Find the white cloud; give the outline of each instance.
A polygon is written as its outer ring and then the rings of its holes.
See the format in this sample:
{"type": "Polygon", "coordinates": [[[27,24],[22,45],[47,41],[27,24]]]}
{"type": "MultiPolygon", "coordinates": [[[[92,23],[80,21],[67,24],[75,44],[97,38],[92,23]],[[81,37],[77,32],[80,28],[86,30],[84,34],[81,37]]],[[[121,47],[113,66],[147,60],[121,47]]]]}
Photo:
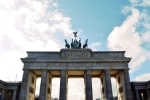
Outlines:
{"type": "Polygon", "coordinates": [[[130,6],[125,6],[122,10],[123,15],[124,14],[129,14],[127,13],[131,12],[132,7],[130,6]]]}
{"type": "Polygon", "coordinates": [[[54,7],[58,7],[58,3],[54,2],[55,3],[52,3],[54,7]]]}
{"type": "Polygon", "coordinates": [[[147,73],[140,75],[135,78],[134,80],[137,81],[149,81],[150,79],[150,73],[147,73]]]}
{"type": "MultiPolygon", "coordinates": [[[[61,48],[64,47],[60,38],[64,38],[69,36],[72,35],[72,27],[70,21],[72,19],[66,16],[61,12],[59,10],[56,6],[57,6],[57,3],[51,0],[31,0],[33,1],[27,0],[3,0],[5,1],[0,1],[0,53],[0,61],[1,59],[0,68],[1,68],[0,73],[0,79],[6,81],[15,81],[16,79],[16,73],[17,75],[17,81],[21,81],[22,79],[22,72],[23,64],[19,58],[23,58],[27,56],[26,51],[57,51],[61,48]]],[[[52,94],[53,97],[59,97],[59,80],[54,78],[53,83],[53,89],[54,87],[52,94]],[[57,83],[57,85],[54,84],[57,83]]],[[[83,97],[80,93],[75,95],[71,94],[70,93],[70,98],[75,97],[81,97],[77,100],[82,100],[82,96],[83,97]]],[[[37,84],[36,93],[37,95],[40,88],[40,82],[38,79],[37,84]]]]}
{"type": "Polygon", "coordinates": [[[55,3],[54,1],[50,0],[37,0],[39,1],[34,0],[30,1],[31,0],[3,0],[5,1],[0,1],[0,51],[0,58],[1,62],[0,64],[1,68],[0,73],[0,79],[4,80],[8,81],[7,80],[11,81],[15,80],[16,74],[19,74],[16,76],[18,76],[17,80],[21,82],[22,74],[22,69],[23,65],[20,60],[21,57],[25,57],[26,56],[26,52],[27,50],[32,51],[43,51],[58,50],[62,47],[63,47],[60,41],[55,37],[62,36],[60,37],[70,36],[71,33],[72,35],[72,27],[70,21],[71,19],[65,15],[57,9],[54,9],[52,5],[56,4],[55,3]],[[8,75],[9,72],[12,75],[8,75]]]}
{"type": "Polygon", "coordinates": [[[133,4],[138,4],[143,0],[128,0],[133,4]]]}
{"type": "Polygon", "coordinates": [[[133,6],[141,6],[146,7],[150,6],[150,0],[129,0],[133,6]]]}
{"type": "Polygon", "coordinates": [[[143,41],[150,42],[150,32],[148,32],[144,33],[144,35],[142,37],[143,41]]]}
{"type": "MultiPolygon", "coordinates": [[[[140,20],[144,20],[143,13],[141,13],[138,9],[130,7],[131,13],[133,13],[129,16],[127,18],[123,23],[121,26],[119,26],[115,27],[113,31],[110,34],[107,40],[108,40],[108,42],[107,44],[109,49],[112,50],[122,50],[126,51],[126,52],[125,56],[130,57],[132,57],[132,59],[130,63],[130,67],[132,72],[140,66],[148,57],[148,55],[146,55],[150,52],[141,46],[143,42],[141,35],[144,39],[144,33],[139,32],[138,33],[137,28],[140,24],[141,26],[145,24],[147,21],[143,22],[145,21],[140,22],[142,21],[140,20]]],[[[144,30],[149,33],[150,30],[144,30]]],[[[126,11],[129,11],[129,7],[128,10],[126,11]]],[[[144,40],[146,40],[145,38],[144,40]]]]}
{"type": "Polygon", "coordinates": [[[97,51],[97,48],[103,43],[97,42],[93,42],[95,43],[90,44],[89,49],[90,47],[93,51],[97,51]]]}
{"type": "Polygon", "coordinates": [[[84,88],[85,89],[84,83],[84,79],[82,78],[74,79],[76,78],[72,79],[74,78],[68,80],[68,100],[84,100],[85,96],[84,97],[85,94],[84,88]]]}
{"type": "Polygon", "coordinates": [[[150,6],[150,0],[143,0],[141,4],[141,6],[150,6]]]}

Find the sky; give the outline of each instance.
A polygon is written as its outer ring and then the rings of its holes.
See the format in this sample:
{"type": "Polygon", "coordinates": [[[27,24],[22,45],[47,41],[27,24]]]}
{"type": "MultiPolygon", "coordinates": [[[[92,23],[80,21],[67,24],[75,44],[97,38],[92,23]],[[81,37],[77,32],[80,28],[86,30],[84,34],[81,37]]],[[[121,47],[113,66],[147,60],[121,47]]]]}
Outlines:
{"type": "MultiPolygon", "coordinates": [[[[87,38],[89,47],[94,51],[126,51],[125,56],[133,58],[129,64],[130,72],[130,81],[146,81],[150,80],[150,71],[149,67],[150,63],[150,0],[98,0],[34,0],[0,0],[0,79],[6,81],[21,81],[23,72],[22,70],[23,64],[20,59],[27,56],[26,51],[58,51],[65,46],[64,38],[71,42],[71,38],[73,37],[73,31],[78,31],[78,37],[81,38],[83,44],[87,38]]],[[[81,91],[75,89],[85,85],[80,83],[84,79],[76,80],[71,79],[68,81],[74,85],[69,85],[70,89],[69,100],[83,100],[83,88],[81,91]],[[77,88],[71,88],[72,86],[77,88]]],[[[55,90],[59,90],[58,83],[53,93],[53,97],[57,97],[58,91],[55,90]]],[[[95,87],[95,91],[97,91],[98,80],[93,80],[93,87],[95,87]]],[[[99,97],[99,92],[94,92],[94,99],[99,97]]],[[[59,81],[57,78],[54,83],[54,87],[59,81]]],[[[114,81],[111,82],[114,84],[114,81]]]]}

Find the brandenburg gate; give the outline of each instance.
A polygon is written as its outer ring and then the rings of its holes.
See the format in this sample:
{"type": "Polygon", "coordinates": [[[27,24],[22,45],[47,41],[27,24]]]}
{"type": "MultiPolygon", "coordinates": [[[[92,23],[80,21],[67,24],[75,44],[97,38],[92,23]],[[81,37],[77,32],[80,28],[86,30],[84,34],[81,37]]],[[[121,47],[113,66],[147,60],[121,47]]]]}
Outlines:
{"type": "Polygon", "coordinates": [[[34,100],[35,95],[36,79],[37,77],[41,77],[41,83],[40,87],[39,100],[51,100],[52,80],[52,78],[59,77],[60,77],[60,83],[59,100],[67,100],[68,84],[68,78],[73,78],[73,77],[77,78],[80,77],[84,78],[85,87],[83,87],[85,90],[85,100],[93,100],[92,83],[92,77],[96,77],[100,79],[100,84],[101,100],[114,100],[112,92],[111,76],[112,77],[116,78],[117,85],[117,92],[118,100],[133,100],[133,97],[130,83],[128,62],[129,63],[131,59],[124,56],[125,52],[126,51],[92,51],[91,49],[87,48],[87,40],[86,41],[82,48],[81,45],[81,40],[78,41],[76,38],[76,32],[74,32],[75,38],[74,42],[73,39],[70,46],[67,41],[68,40],[65,40],[66,44],[66,48],[60,50],[60,52],[27,52],[27,55],[28,54],[26,58],[21,58],[21,59],[24,64],[23,71],[24,71],[22,81],[20,93],[19,100],[34,100]]]}

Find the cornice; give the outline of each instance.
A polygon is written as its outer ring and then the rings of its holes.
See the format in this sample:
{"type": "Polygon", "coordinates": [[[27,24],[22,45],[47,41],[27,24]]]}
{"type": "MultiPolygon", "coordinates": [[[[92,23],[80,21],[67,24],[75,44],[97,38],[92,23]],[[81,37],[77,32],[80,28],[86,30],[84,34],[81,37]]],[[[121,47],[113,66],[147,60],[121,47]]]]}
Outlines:
{"type": "Polygon", "coordinates": [[[128,63],[131,61],[127,59],[128,60],[88,60],[90,59],[86,60],[73,60],[75,59],[66,60],[62,59],[64,60],[41,60],[29,59],[21,58],[22,62],[25,62],[23,63],[28,62],[40,62],[38,63],[45,62],[51,62],[55,63],[53,62],[60,63],[65,63],[69,62],[74,63],[82,63],[80,62],[87,63],[128,63]]]}

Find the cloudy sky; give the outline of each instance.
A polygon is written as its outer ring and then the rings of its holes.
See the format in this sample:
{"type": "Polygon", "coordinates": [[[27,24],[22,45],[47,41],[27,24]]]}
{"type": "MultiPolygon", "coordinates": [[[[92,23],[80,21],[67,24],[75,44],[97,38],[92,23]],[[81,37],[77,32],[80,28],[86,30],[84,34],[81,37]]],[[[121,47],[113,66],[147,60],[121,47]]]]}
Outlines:
{"type": "MultiPolygon", "coordinates": [[[[126,51],[125,56],[128,57],[133,57],[129,65],[130,69],[130,81],[145,81],[150,80],[150,29],[150,0],[111,0],[60,0],[0,0],[0,79],[6,81],[22,81],[22,72],[23,64],[19,59],[27,56],[26,51],[58,51],[62,48],[64,48],[64,41],[65,37],[68,41],[71,41],[71,37],[73,36],[72,31],[79,31],[78,37],[80,37],[84,43],[85,39],[89,39],[88,43],[93,50],[104,51],[111,51],[117,50],[126,51]]],[[[84,89],[80,90],[79,86],[84,86],[83,79],[77,80],[71,80],[71,78],[68,82],[77,83],[70,85],[69,100],[83,100],[84,89]],[[70,88],[73,86],[75,88],[70,88]]],[[[99,84],[97,79],[93,81],[94,95],[94,99],[99,98],[99,94],[97,86],[99,84]]],[[[58,97],[59,84],[54,84],[55,88],[52,97],[58,97]]],[[[58,83],[60,79],[55,79],[55,82],[58,83]]]]}

